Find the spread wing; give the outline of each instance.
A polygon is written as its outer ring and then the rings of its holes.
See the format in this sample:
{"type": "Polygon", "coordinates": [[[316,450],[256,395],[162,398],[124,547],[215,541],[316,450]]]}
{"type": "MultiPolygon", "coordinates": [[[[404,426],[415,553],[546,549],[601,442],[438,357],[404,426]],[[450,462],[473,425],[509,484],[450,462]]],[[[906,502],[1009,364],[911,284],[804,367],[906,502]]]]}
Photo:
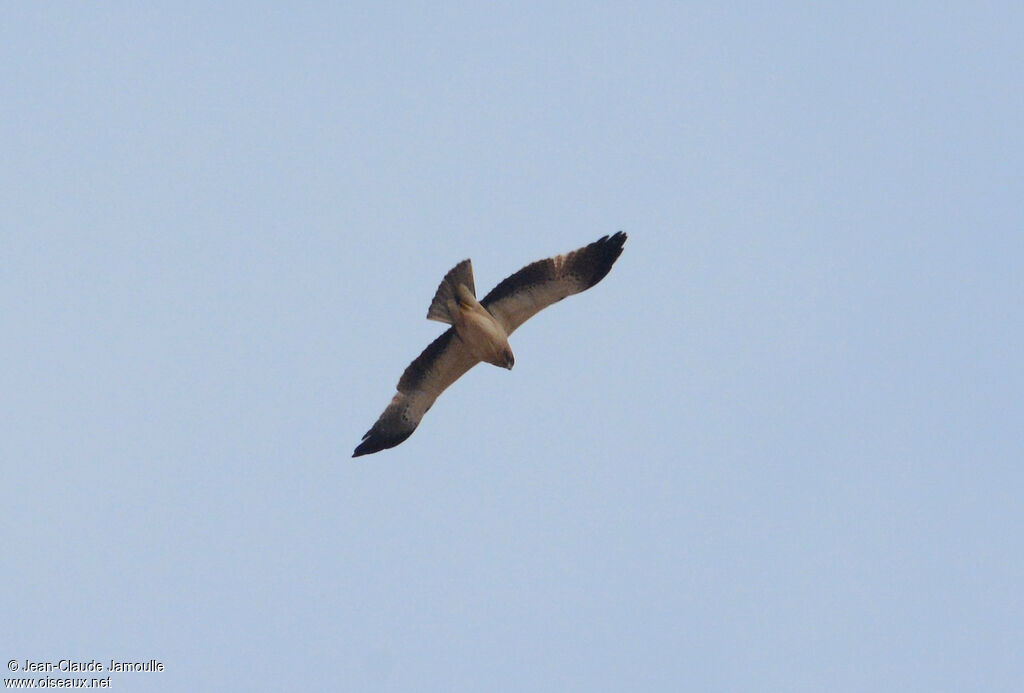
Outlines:
{"type": "Polygon", "coordinates": [[[480,303],[502,324],[509,335],[524,322],[542,309],[566,297],[583,291],[593,286],[606,276],[622,251],[627,235],[620,231],[611,236],[606,236],[584,247],[566,254],[538,261],[528,265],[499,283],[480,303]]]}
{"type": "Polygon", "coordinates": [[[453,328],[449,328],[425,349],[405,370],[397,386],[397,393],[374,425],[364,436],[354,452],[353,457],[369,454],[398,445],[411,435],[426,412],[444,390],[479,362],[468,350],[453,328]]]}

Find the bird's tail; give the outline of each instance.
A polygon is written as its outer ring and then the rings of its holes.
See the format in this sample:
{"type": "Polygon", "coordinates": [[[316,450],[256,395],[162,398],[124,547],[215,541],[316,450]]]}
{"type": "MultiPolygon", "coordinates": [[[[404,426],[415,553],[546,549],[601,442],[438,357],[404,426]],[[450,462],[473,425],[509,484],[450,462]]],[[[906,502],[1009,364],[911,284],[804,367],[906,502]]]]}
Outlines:
{"type": "Polygon", "coordinates": [[[475,288],[471,260],[467,259],[459,263],[445,275],[438,288],[428,310],[427,318],[449,324],[454,324],[454,317],[452,313],[457,307],[459,299],[457,288],[460,284],[466,287],[475,298],[475,288]]]}

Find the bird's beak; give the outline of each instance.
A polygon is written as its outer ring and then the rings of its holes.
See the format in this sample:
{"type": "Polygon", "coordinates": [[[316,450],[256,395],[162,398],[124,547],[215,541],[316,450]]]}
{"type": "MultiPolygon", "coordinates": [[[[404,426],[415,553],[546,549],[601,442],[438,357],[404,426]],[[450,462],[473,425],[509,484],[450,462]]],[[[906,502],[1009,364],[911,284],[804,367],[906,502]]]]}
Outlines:
{"type": "Polygon", "coordinates": [[[510,354],[509,354],[506,359],[505,367],[509,370],[513,370],[512,369],[514,365],[514,357],[510,354]]]}

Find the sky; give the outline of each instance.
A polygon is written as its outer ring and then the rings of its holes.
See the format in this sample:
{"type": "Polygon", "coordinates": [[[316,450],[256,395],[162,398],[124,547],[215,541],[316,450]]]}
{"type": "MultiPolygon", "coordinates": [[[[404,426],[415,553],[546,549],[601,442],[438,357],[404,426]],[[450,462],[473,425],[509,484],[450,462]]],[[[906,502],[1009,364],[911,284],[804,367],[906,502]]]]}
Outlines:
{"type": "Polygon", "coordinates": [[[1024,41],[1024,6],[1017,2],[789,3],[107,3],[15,3],[0,24],[0,458],[4,559],[0,653],[13,662],[161,661],[164,672],[108,672],[114,690],[563,691],[1016,691],[1024,677],[1024,434],[1024,41]],[[480,365],[449,388],[400,447],[354,460],[351,452],[390,399],[402,370],[444,327],[424,317],[440,278],[470,256],[480,293],[531,261],[572,250],[621,229],[630,235],[620,259],[602,283],[539,314],[513,334],[514,370],[480,365]]]}

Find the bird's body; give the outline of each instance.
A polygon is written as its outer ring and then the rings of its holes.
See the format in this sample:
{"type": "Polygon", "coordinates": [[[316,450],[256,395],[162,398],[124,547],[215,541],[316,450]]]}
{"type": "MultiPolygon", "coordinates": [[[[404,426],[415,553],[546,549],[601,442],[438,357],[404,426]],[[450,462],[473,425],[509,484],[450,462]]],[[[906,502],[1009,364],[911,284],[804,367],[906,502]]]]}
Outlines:
{"type": "Polygon", "coordinates": [[[511,370],[514,364],[514,357],[504,328],[476,299],[462,284],[458,286],[459,299],[457,305],[454,326],[459,337],[469,350],[478,360],[511,370]]]}
{"type": "Polygon", "coordinates": [[[604,278],[621,253],[627,234],[618,232],[570,253],[532,263],[499,283],[481,302],[476,299],[471,260],[463,260],[445,275],[432,301],[426,317],[452,326],[428,346],[408,367],[399,381],[396,395],[375,424],[363,437],[353,456],[365,455],[398,445],[411,435],[426,412],[443,391],[472,367],[481,361],[512,370],[515,361],[507,337],[523,322],[540,310],[568,296],[588,289],[604,278]]]}

